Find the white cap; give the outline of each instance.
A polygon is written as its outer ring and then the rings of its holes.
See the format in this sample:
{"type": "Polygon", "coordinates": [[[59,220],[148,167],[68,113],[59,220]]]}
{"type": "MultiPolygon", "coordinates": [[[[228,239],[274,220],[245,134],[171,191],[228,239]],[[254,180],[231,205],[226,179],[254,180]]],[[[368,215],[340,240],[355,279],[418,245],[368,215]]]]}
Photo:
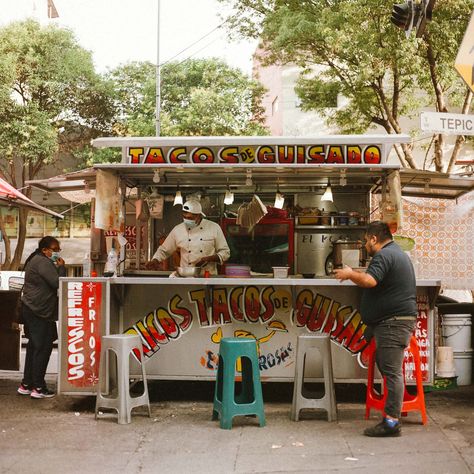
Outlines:
{"type": "Polygon", "coordinates": [[[194,214],[200,214],[205,217],[205,215],[202,211],[202,207],[200,202],[196,200],[188,200],[183,204],[182,209],[184,211],[194,214]]]}

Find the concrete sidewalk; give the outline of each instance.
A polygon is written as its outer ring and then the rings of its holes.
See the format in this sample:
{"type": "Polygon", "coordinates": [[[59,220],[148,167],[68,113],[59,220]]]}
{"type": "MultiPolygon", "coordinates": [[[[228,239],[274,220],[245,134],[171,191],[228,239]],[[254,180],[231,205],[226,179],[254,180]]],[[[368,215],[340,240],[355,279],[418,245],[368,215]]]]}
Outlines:
{"type": "Polygon", "coordinates": [[[368,422],[364,420],[363,388],[359,386],[337,386],[338,422],[328,423],[322,413],[308,413],[302,422],[289,421],[292,385],[275,383],[263,385],[267,426],[259,429],[256,418],[235,418],[233,430],[220,430],[218,422],[211,421],[213,384],[203,382],[150,382],[152,418],[148,418],[143,408],[136,408],[130,425],[118,425],[113,415],[105,419],[94,420],[95,397],[58,397],[47,400],[36,400],[15,394],[20,377],[2,373],[0,378],[0,473],[7,473],[144,473],[290,473],[353,472],[376,473],[391,471],[404,473],[474,473],[474,386],[426,394],[429,419],[427,426],[421,426],[419,413],[411,413],[403,421],[403,434],[401,438],[378,439],[364,437],[361,433],[365,427],[378,421],[375,413],[368,422]]]}

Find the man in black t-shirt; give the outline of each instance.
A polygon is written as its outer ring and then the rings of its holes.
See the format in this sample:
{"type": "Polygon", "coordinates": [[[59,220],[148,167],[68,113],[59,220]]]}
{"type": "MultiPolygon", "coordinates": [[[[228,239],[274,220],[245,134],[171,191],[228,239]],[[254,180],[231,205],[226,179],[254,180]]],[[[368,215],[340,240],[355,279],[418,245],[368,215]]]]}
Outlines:
{"type": "Polygon", "coordinates": [[[375,437],[400,436],[401,432],[400,418],[404,389],[403,372],[402,368],[404,353],[414,329],[417,315],[416,294],[416,280],[413,266],[408,256],[394,241],[387,224],[380,221],[369,223],[365,237],[366,241],[365,246],[372,259],[365,273],[357,272],[349,267],[335,270],[335,275],[340,281],[349,280],[363,288],[360,308],[362,319],[368,328],[365,334],[367,338],[375,337],[376,347],[376,363],[382,375],[386,378],[387,394],[382,422],[365,430],[363,434],[375,437]]]}

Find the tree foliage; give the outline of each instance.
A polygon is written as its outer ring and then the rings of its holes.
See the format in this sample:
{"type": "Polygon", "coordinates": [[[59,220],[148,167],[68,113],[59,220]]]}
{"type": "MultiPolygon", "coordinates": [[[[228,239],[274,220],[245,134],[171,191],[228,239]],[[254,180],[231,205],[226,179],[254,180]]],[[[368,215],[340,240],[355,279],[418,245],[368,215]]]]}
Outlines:
{"type": "MultiPolygon", "coordinates": [[[[51,26],[43,27],[34,20],[10,23],[0,30],[0,156],[0,175],[17,188],[23,188],[26,180],[34,179],[48,165],[53,163],[66,153],[72,153],[98,134],[110,132],[110,119],[113,113],[110,84],[102,80],[95,72],[90,53],[79,46],[74,36],[70,31],[51,26]]],[[[12,259],[8,237],[5,239],[6,259],[3,268],[18,268],[24,245],[27,212],[20,209],[18,242],[12,259]]],[[[0,229],[4,231],[3,222],[0,215],[0,229]]],[[[27,188],[24,192],[29,197],[32,192],[27,188]]]]}
{"type": "MultiPolygon", "coordinates": [[[[210,59],[190,59],[179,62],[168,62],[161,67],[160,128],[160,136],[190,136],[265,135],[269,132],[263,125],[263,109],[261,104],[265,89],[238,69],[229,66],[219,59],[210,59]]],[[[114,86],[114,105],[116,113],[114,123],[113,134],[119,136],[156,136],[156,66],[148,62],[133,62],[117,67],[108,73],[107,78],[114,86]]],[[[120,160],[120,155],[116,150],[110,149],[95,150],[90,148],[83,151],[89,162],[115,162],[120,160]]]]}
{"type": "MultiPolygon", "coordinates": [[[[433,107],[438,111],[469,111],[472,95],[457,75],[453,67],[456,55],[474,5],[473,0],[438,0],[430,23],[422,39],[416,39],[414,34],[407,40],[403,32],[390,23],[391,2],[383,0],[339,0],[335,1],[307,0],[219,0],[234,7],[234,14],[227,20],[232,33],[249,37],[260,37],[266,54],[264,59],[266,63],[297,64],[303,69],[296,88],[304,109],[317,111],[325,117],[329,125],[336,126],[342,133],[362,133],[379,126],[389,133],[417,133],[416,127],[410,130],[406,120],[412,118],[424,107],[433,107]],[[332,110],[325,108],[326,100],[320,100],[336,92],[348,99],[346,105],[332,110]]],[[[443,156],[445,149],[443,135],[436,135],[434,139],[434,163],[436,171],[450,170],[464,138],[459,138],[449,159],[443,156]]],[[[403,166],[418,167],[413,158],[413,144],[401,146],[397,151],[403,166]]]]}

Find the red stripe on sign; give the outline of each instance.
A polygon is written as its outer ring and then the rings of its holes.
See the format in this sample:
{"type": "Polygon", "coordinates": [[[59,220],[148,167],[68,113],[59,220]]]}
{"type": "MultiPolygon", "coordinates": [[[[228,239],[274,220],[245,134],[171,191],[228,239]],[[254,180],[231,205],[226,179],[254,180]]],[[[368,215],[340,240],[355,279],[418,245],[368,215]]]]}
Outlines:
{"type": "Polygon", "coordinates": [[[67,283],[67,380],[69,384],[78,387],[92,387],[97,384],[98,380],[100,348],[100,325],[102,310],[102,283],[96,282],[76,282],[67,283]]]}

